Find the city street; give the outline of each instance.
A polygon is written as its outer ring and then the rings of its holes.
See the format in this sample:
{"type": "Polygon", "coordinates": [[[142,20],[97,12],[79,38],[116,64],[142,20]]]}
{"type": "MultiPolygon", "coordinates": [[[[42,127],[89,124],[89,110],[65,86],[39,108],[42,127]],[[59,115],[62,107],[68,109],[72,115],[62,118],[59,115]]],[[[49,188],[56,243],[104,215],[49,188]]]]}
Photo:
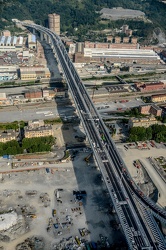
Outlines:
{"type": "Polygon", "coordinates": [[[47,103],[35,104],[30,106],[22,105],[14,106],[0,109],[1,122],[5,122],[22,121],[20,120],[27,121],[37,119],[44,119],[42,120],[58,118],[59,116],[72,115],[73,115],[74,109],[75,108],[71,106],[61,107],[57,107],[56,103],[53,101],[49,103],[47,103]]]}

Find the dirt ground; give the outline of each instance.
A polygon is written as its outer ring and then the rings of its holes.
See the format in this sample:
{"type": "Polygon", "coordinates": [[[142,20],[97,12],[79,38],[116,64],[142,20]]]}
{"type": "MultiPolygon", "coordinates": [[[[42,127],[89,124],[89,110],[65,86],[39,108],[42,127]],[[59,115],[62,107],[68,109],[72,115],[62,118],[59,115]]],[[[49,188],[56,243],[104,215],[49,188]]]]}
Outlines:
{"type": "Polygon", "coordinates": [[[51,250],[53,245],[59,242],[63,238],[67,238],[71,236],[80,236],[78,229],[85,228],[89,230],[91,233],[83,237],[88,241],[93,241],[97,242],[100,238],[100,234],[108,238],[109,243],[112,243],[122,238],[121,231],[114,231],[110,223],[110,220],[115,220],[115,214],[110,214],[111,208],[111,202],[105,186],[100,177],[100,173],[95,166],[94,161],[87,165],[84,160],[88,153],[80,152],[73,162],[65,163],[61,165],[63,170],[46,172],[46,170],[44,169],[33,171],[28,171],[17,173],[4,174],[1,182],[0,189],[1,209],[6,209],[11,207],[18,212],[21,207],[25,206],[34,208],[36,216],[36,218],[29,220],[30,229],[27,233],[8,243],[2,242],[1,241],[0,246],[4,246],[6,250],[14,250],[17,244],[23,242],[28,237],[36,235],[44,237],[45,246],[43,250],[51,250]],[[66,222],[66,216],[70,216],[72,222],[70,228],[60,228],[56,229],[52,225],[50,231],[47,231],[50,217],[54,225],[59,220],[60,224],[66,222]],[[87,196],[82,201],[81,205],[74,201],[73,190],[86,190],[87,196]],[[47,207],[45,207],[39,196],[44,193],[48,193],[48,200],[47,207]],[[57,189],[62,189],[64,190],[59,192],[59,198],[63,203],[58,202],[55,193],[57,189]],[[19,190],[19,192],[14,192],[7,196],[3,195],[4,190],[15,191],[19,190]],[[36,190],[35,195],[29,195],[25,192],[31,190],[36,190]],[[56,209],[56,216],[52,218],[52,209],[56,209]],[[63,235],[57,235],[60,230],[63,235]],[[65,165],[66,170],[63,169],[65,165]]]}

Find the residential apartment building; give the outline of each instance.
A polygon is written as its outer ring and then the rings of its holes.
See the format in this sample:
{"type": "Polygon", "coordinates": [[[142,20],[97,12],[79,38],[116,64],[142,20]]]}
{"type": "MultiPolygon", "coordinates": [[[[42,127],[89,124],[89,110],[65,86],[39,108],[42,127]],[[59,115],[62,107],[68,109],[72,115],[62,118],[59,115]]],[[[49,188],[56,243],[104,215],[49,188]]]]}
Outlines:
{"type": "Polygon", "coordinates": [[[28,122],[28,126],[24,128],[24,134],[25,138],[41,137],[48,136],[53,136],[53,130],[51,125],[44,125],[44,121],[42,120],[33,120],[28,122]]]}
{"type": "Polygon", "coordinates": [[[129,128],[136,127],[146,127],[146,128],[154,124],[156,124],[159,122],[153,117],[149,117],[151,118],[133,118],[129,119],[128,126],[129,128]]]}
{"type": "Polygon", "coordinates": [[[12,140],[16,140],[18,135],[18,132],[15,132],[15,130],[9,130],[1,132],[0,133],[0,142],[5,143],[12,140]]]}
{"type": "Polygon", "coordinates": [[[152,95],[151,97],[151,101],[154,102],[162,102],[166,101],[166,94],[161,94],[157,95],[152,95]]]}
{"type": "Polygon", "coordinates": [[[43,120],[39,120],[35,119],[35,120],[28,121],[28,127],[32,128],[36,128],[44,126],[44,121],[43,120]]]}
{"type": "Polygon", "coordinates": [[[50,136],[54,135],[53,134],[52,126],[50,125],[46,125],[48,126],[43,126],[36,128],[26,127],[24,130],[24,134],[25,138],[41,137],[50,136]]]}
{"type": "Polygon", "coordinates": [[[162,112],[162,109],[155,105],[142,105],[144,106],[140,106],[139,109],[141,114],[151,114],[155,116],[161,116],[162,112]]]}

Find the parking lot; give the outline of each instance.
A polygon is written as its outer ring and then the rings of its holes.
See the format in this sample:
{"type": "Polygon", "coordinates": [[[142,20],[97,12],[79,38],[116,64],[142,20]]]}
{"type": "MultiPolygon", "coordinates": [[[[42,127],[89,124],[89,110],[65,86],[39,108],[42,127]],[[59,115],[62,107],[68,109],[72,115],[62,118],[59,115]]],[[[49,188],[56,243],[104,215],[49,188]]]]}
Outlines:
{"type": "Polygon", "coordinates": [[[135,107],[137,107],[144,104],[144,102],[140,99],[135,99],[127,101],[125,100],[112,102],[108,101],[100,103],[96,103],[95,105],[97,109],[100,113],[106,113],[104,114],[111,112],[111,111],[124,110],[135,107]]]}

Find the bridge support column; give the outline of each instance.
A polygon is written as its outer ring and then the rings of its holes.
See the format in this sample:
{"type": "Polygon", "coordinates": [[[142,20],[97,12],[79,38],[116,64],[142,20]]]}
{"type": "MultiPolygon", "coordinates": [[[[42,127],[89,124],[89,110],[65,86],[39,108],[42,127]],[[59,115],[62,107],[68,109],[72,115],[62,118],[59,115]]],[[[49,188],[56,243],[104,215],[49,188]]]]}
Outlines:
{"type": "Polygon", "coordinates": [[[35,36],[36,34],[36,30],[34,29],[32,29],[32,32],[35,36]]]}
{"type": "Polygon", "coordinates": [[[47,34],[47,40],[46,38],[48,44],[49,42],[50,44],[50,38],[47,34]]]}
{"type": "Polygon", "coordinates": [[[44,40],[48,41],[47,40],[47,36],[44,32],[44,40]]]}
{"type": "Polygon", "coordinates": [[[40,32],[40,38],[42,42],[44,38],[44,36],[43,32],[40,32]]]}

